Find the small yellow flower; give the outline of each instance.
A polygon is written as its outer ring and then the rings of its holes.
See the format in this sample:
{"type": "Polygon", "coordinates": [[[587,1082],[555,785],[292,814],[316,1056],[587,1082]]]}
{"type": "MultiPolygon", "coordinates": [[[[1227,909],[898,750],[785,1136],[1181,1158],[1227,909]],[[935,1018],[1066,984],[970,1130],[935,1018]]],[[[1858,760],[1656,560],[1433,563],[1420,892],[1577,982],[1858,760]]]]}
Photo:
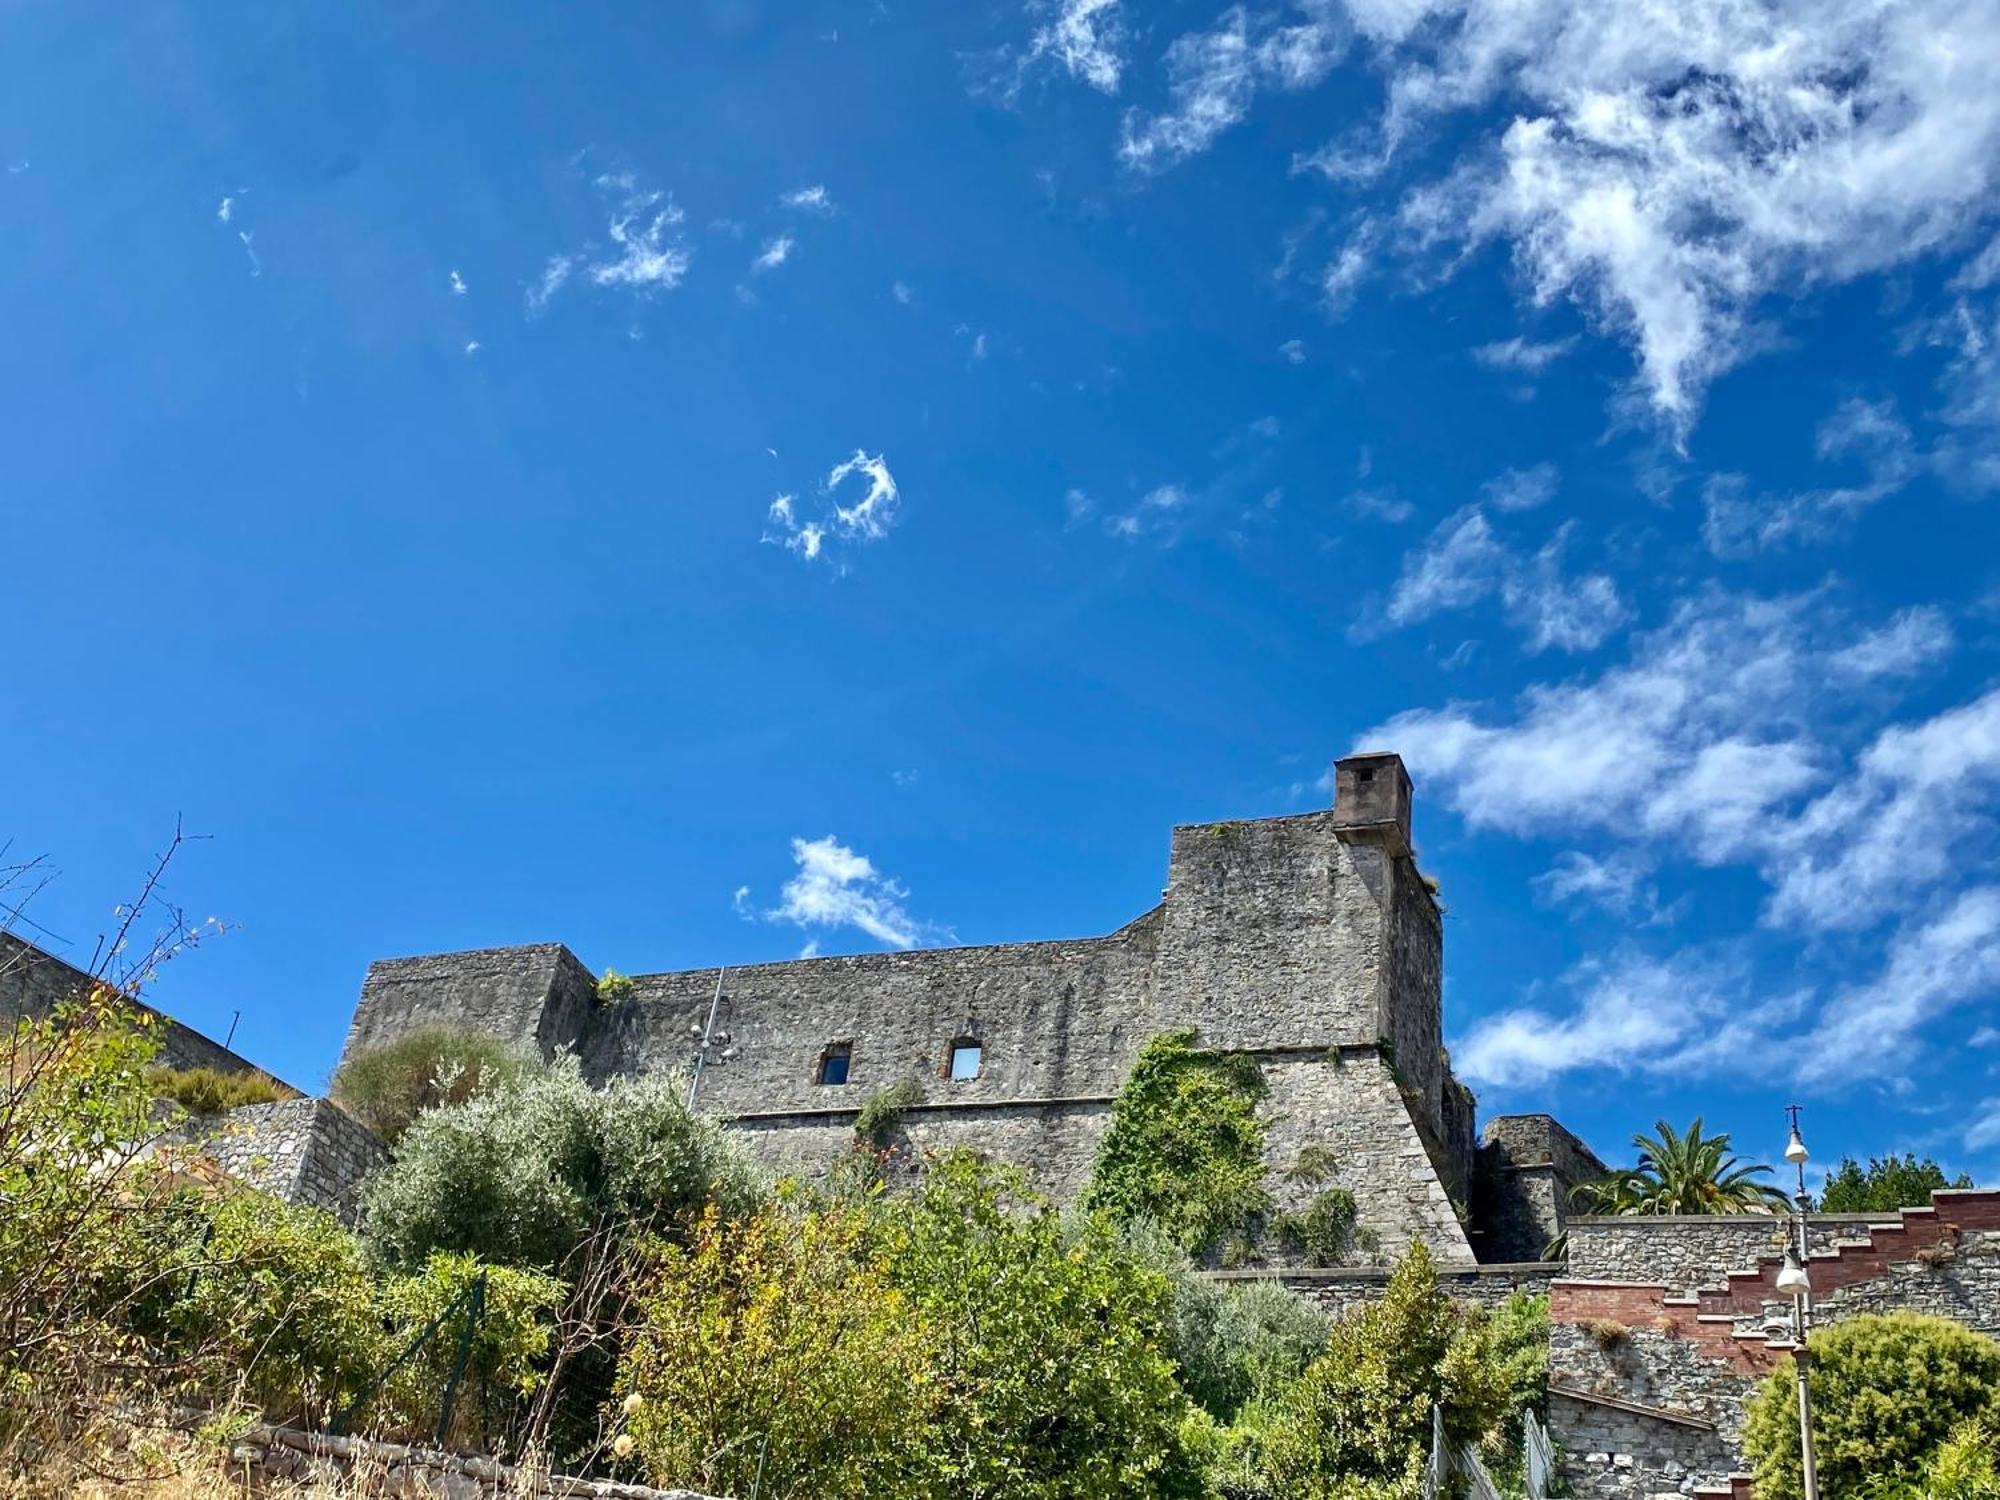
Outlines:
{"type": "Polygon", "coordinates": [[[625,1416],[630,1417],[638,1413],[644,1404],[642,1395],[635,1392],[626,1396],[623,1403],[622,1409],[625,1416]]]}
{"type": "Polygon", "coordinates": [[[628,1434],[620,1434],[614,1441],[612,1447],[614,1456],[621,1460],[629,1457],[634,1449],[634,1439],[628,1434]]]}

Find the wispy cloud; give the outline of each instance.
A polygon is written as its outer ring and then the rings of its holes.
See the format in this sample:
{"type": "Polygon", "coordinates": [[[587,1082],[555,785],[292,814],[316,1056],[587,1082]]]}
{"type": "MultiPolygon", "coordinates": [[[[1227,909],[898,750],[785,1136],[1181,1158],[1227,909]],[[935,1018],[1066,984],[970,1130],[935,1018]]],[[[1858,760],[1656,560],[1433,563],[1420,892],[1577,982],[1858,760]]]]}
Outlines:
{"type": "Polygon", "coordinates": [[[454,295],[459,296],[465,295],[469,289],[458,270],[454,268],[450,271],[448,282],[449,291],[454,295]]]}
{"type": "Polygon", "coordinates": [[[794,246],[794,238],[789,234],[780,234],[767,241],[763,249],[753,262],[753,271],[764,272],[774,270],[786,263],[794,246]]]}
{"type": "Polygon", "coordinates": [[[890,947],[907,950],[921,943],[949,939],[949,930],[916,919],[907,909],[907,889],[879,871],[869,859],[830,835],[815,839],[795,838],[790,842],[795,871],[780,890],[778,905],[758,913],[753,906],[748,885],[737,888],[732,904],[743,916],[758,915],[768,921],[790,923],[805,929],[853,928],[890,947]]]}
{"type": "Polygon", "coordinates": [[[1900,490],[1916,476],[1920,466],[1910,432],[1890,402],[1846,401],[1819,426],[1816,449],[1821,461],[1858,461],[1866,476],[1861,483],[1785,494],[1753,493],[1741,474],[1722,474],[1711,477],[1704,486],[1704,540],[1718,557],[1740,557],[1792,543],[1819,540],[1843,533],[1862,512],[1900,490]]]}
{"type": "Polygon", "coordinates": [[[680,287],[692,263],[692,252],[683,235],[684,213],[665,192],[641,187],[634,173],[625,171],[600,174],[593,182],[598,191],[612,201],[605,232],[608,246],[589,241],[578,250],[551,255],[536,283],[527,290],[525,301],[529,315],[540,315],[579,271],[596,287],[634,291],[643,296],[680,287]]]}
{"type": "Polygon", "coordinates": [[[816,184],[784,194],[780,201],[785,207],[795,211],[824,215],[835,213],[835,205],[825,185],[816,184]]]}
{"type": "Polygon", "coordinates": [[[857,449],[851,458],[833,467],[821,488],[827,503],[818,519],[801,519],[795,495],[782,493],[767,507],[764,541],[791,550],[808,562],[822,557],[830,543],[860,545],[884,539],[900,517],[900,489],[883,456],[857,449]],[[843,503],[843,497],[856,497],[843,503]]]}
{"type": "Polygon", "coordinates": [[[1956,248],[1991,211],[2000,161],[2000,15],[1950,0],[1883,6],[1871,0],[1831,0],[1802,28],[1790,9],[1740,0],[1689,8],[1672,0],[1640,0],[1608,10],[1587,0],[1556,0],[1525,8],[1506,0],[1368,1],[1351,12],[1387,76],[1387,104],[1371,142],[1346,145],[1335,158],[1386,164],[1435,116],[1505,102],[1491,136],[1465,150],[1454,170],[1403,195],[1397,217],[1404,248],[1509,243],[1537,306],[1567,297],[1634,349],[1645,399],[1671,432],[1685,434],[1711,381],[1759,347],[1751,309],[1766,292],[1838,282],[1956,248]]]}
{"type": "MultiPolygon", "coordinates": [[[[1382,614],[1382,624],[1405,627],[1444,612],[1466,609],[1497,596],[1510,622],[1523,632],[1530,653],[1553,648],[1571,652],[1596,648],[1629,618],[1629,610],[1609,576],[1598,572],[1572,577],[1563,571],[1562,556],[1574,528],[1569,522],[1536,552],[1524,554],[1501,540],[1481,507],[1470,506],[1443,521],[1425,542],[1405,556],[1402,572],[1382,614]]],[[[1365,616],[1355,630],[1361,639],[1376,632],[1378,624],[1365,616]]]]}
{"type": "Polygon", "coordinates": [[[1507,469],[1484,484],[1481,491],[1482,500],[1501,512],[1518,512],[1538,508],[1553,499],[1559,484],[1559,472],[1554,464],[1544,461],[1523,469],[1507,469]]]}
{"type": "Polygon", "coordinates": [[[1125,64],[1122,50],[1126,40],[1119,0],[1055,0],[1053,18],[1034,30],[1021,71],[1044,61],[1053,62],[1072,77],[1105,94],[1117,93],[1125,64]]]}
{"type": "Polygon", "coordinates": [[[1558,340],[1537,342],[1517,336],[1509,339],[1477,346],[1471,352],[1475,361],[1489,368],[1530,376],[1539,376],[1554,362],[1573,351],[1580,340],[1574,336],[1558,340]]]}
{"type": "Polygon", "coordinates": [[[1474,827],[1542,838],[1595,830],[1626,846],[1664,848],[1703,864],[1750,864],[1767,882],[1766,923],[1813,932],[1867,930],[1918,908],[1962,867],[1965,850],[1991,844],[2000,778],[2000,688],[1924,719],[1863,734],[1861,717],[1902,679],[1949,648],[1936,617],[1914,613],[1867,632],[1818,595],[1768,599],[1710,591],[1681,603],[1667,623],[1635,639],[1630,659],[1589,677],[1529,688],[1510,711],[1483,712],[1464,705],[1404,712],[1361,738],[1397,746],[1474,827]]]}
{"type": "Polygon", "coordinates": [[[1299,91],[1320,83],[1345,53],[1350,33],[1338,7],[1329,0],[1307,0],[1298,7],[1305,19],[1289,23],[1273,15],[1236,6],[1225,12],[1213,30],[1187,33],[1170,44],[1165,57],[1171,106],[1157,113],[1129,110],[1123,123],[1119,157],[1126,166],[1145,173],[1164,170],[1207,149],[1223,133],[1242,121],[1260,89],[1299,91]]]}

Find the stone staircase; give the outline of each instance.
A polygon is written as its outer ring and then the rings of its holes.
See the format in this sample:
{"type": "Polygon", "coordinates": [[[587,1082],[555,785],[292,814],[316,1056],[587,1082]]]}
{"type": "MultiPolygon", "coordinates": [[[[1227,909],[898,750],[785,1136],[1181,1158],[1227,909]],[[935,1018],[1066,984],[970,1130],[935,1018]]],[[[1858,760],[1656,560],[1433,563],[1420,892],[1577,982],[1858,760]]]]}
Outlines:
{"type": "MultiPolygon", "coordinates": [[[[1728,1272],[1723,1283],[1678,1294],[1659,1284],[1557,1282],[1557,1302],[1576,1315],[1612,1316],[1632,1326],[1650,1326],[1693,1343],[1704,1355],[1724,1362],[1746,1375],[1762,1376],[1794,1347],[1789,1337],[1766,1335],[1765,1322],[1789,1316],[1790,1302],[1775,1287],[1783,1255],[1763,1254],[1751,1269],[1728,1272]]],[[[2000,1190],[1939,1190],[1928,1207],[1903,1209],[1808,1257],[1816,1302],[1825,1303],[1842,1290],[1883,1277],[1897,1264],[1950,1259],[1962,1233],[2000,1230],[2000,1190]]]]}

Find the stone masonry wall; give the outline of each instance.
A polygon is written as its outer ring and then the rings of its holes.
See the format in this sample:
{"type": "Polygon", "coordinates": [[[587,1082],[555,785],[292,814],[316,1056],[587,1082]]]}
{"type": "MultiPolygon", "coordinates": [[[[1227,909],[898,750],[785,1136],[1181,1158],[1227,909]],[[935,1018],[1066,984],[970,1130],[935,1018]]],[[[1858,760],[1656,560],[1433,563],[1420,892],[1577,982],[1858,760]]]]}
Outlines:
{"type": "MultiPolygon", "coordinates": [[[[1581,1184],[1603,1175],[1607,1168],[1584,1144],[1548,1115],[1534,1114],[1499,1117],[1487,1123],[1474,1172],[1472,1207],[1480,1232],[1476,1247],[1481,1258],[1504,1262],[1537,1259],[1574,1223],[1586,1222],[1572,1217],[1569,1207],[1573,1190],[1581,1184]]],[[[1577,1275],[1623,1274],[1578,1268],[1577,1275]]],[[[1580,1266],[1574,1249],[1571,1265],[1580,1266]]]]}
{"type": "MultiPolygon", "coordinates": [[[[1745,1404],[1761,1380],[1789,1364],[1790,1344],[1766,1329],[1790,1310],[1775,1288],[1786,1221],[1773,1215],[1736,1217],[1588,1219],[1572,1222],[1570,1275],[1551,1286],[1551,1431],[1568,1455],[1568,1475],[1579,1494],[1618,1500],[1720,1483],[1746,1466],[1740,1443],[1745,1404]]],[[[1808,1225],[1815,1328],[1864,1314],[1907,1309],[1948,1317],[1983,1332],[2000,1336],[2000,1192],[1937,1192],[1931,1207],[1892,1214],[1816,1216],[1808,1225]]]]}
{"type": "Polygon", "coordinates": [[[1442,929],[1435,901],[1408,852],[1408,777],[1393,755],[1343,760],[1335,810],[1286,817],[1175,828],[1162,905],[1104,938],[849,956],[637,976],[628,997],[604,1007],[586,970],[559,944],[389,961],[371,966],[347,1044],[350,1053],[436,1021],[471,1025],[544,1052],[572,1046],[593,1080],[690,1067],[721,983],[716,1033],[701,1075],[699,1107],[728,1121],[779,1170],[821,1172],[851,1143],[854,1112],[874,1092],[914,1079],[924,1096],[902,1125],[910,1156],[965,1146],[1020,1164],[1049,1192],[1067,1197],[1085,1180],[1111,1104],[1144,1042],[1166,1030],[1192,1026],[1203,1045],[1253,1054],[1271,1085],[1273,1185],[1307,1143],[1332,1147],[1365,1226],[1389,1255],[1419,1237],[1448,1265],[1474,1261],[1459,1210],[1471,1171],[1471,1098],[1451,1079],[1441,1046],[1442,929]],[[948,1060],[961,1041],[981,1047],[978,1076],[952,1080],[948,1060]],[[846,1081],[823,1083],[820,1064],[831,1048],[847,1051],[846,1081]]]}
{"type": "MultiPolygon", "coordinates": [[[[1260,1280],[1276,1280],[1336,1319],[1379,1301],[1393,1269],[1387,1265],[1319,1270],[1295,1268],[1217,1271],[1210,1278],[1227,1285],[1260,1280]]],[[[1451,1300],[1494,1309],[1515,1295],[1546,1296],[1554,1278],[1563,1273],[1560,1262],[1509,1266],[1439,1267],[1439,1286],[1451,1300]]]]}
{"type": "MultiPolygon", "coordinates": [[[[44,1017],[61,1004],[87,997],[96,984],[87,972],[11,934],[0,932],[0,1022],[44,1017]]],[[[223,1073],[262,1072],[243,1057],[140,1001],[129,999],[125,1002],[135,1013],[156,1019],[157,1061],[167,1066],[185,1069],[207,1067],[223,1073]]],[[[297,1093],[290,1086],[274,1079],[282,1092],[297,1093]]]]}
{"type": "Polygon", "coordinates": [[[326,1099],[300,1099],[244,1107],[220,1114],[190,1118],[170,1138],[192,1143],[236,1180],[290,1201],[328,1210],[352,1226],[356,1218],[358,1190],[364,1179],[387,1161],[387,1149],[371,1131],[326,1099]]]}

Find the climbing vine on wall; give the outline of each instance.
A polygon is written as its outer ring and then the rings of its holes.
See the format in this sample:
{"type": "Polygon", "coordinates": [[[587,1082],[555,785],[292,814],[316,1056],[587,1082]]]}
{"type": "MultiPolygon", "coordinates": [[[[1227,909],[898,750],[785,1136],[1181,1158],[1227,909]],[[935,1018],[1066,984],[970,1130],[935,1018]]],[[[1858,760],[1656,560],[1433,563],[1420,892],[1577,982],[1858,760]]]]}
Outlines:
{"type": "Polygon", "coordinates": [[[1084,1198],[1086,1207],[1103,1211],[1122,1224],[1149,1220],[1190,1255],[1233,1258],[1247,1247],[1273,1200],[1265,1187],[1264,1124],[1257,1111],[1268,1089],[1255,1060],[1247,1055],[1198,1048],[1192,1029],[1167,1032],[1146,1043],[1115,1103],[1084,1198]]]}

